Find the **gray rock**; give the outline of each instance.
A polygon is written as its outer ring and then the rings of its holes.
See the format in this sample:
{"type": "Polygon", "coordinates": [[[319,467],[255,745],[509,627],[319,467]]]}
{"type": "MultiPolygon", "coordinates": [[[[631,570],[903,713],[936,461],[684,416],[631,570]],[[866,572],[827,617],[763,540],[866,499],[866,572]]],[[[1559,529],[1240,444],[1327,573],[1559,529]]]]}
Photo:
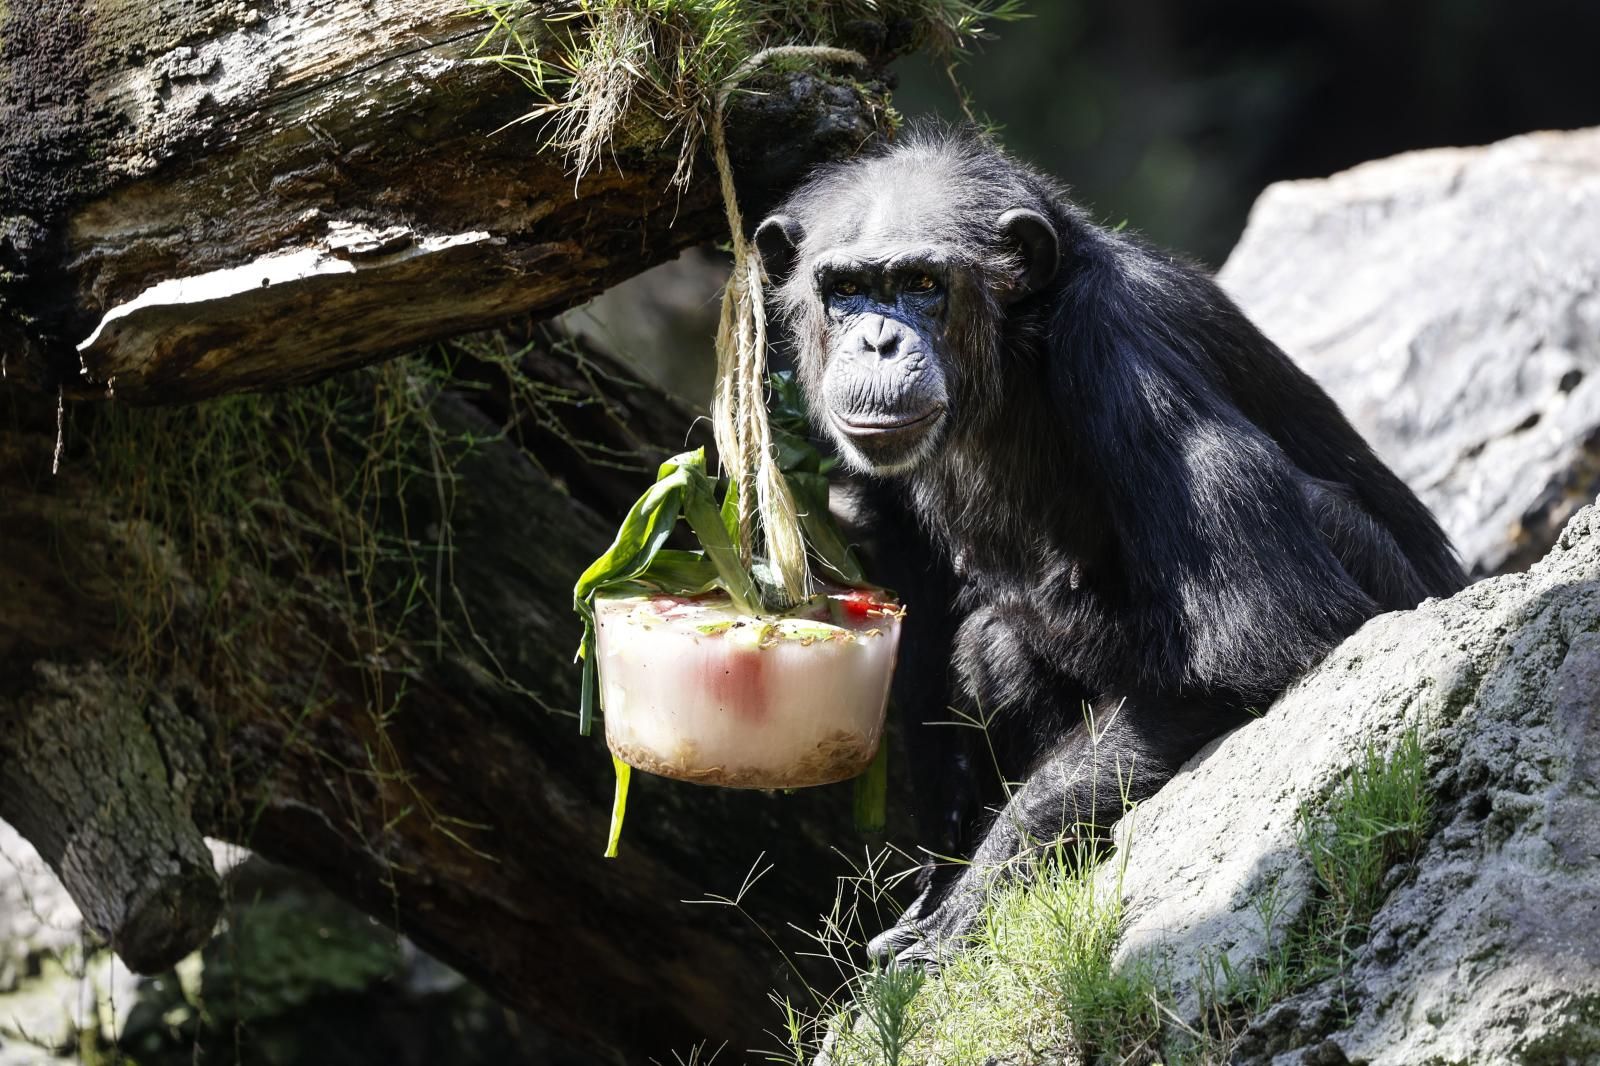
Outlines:
{"type": "Polygon", "coordinates": [[[1117,963],[1152,959],[1173,983],[1178,1015],[1195,1018],[1207,980],[1204,963],[1225,954],[1235,967],[1260,959],[1269,937],[1262,901],[1270,899],[1274,932],[1292,922],[1305,900],[1311,874],[1296,845],[1296,811],[1328,794],[1368,745],[1384,750],[1414,726],[1423,738],[1436,813],[1427,844],[1379,911],[1341,989],[1328,984],[1310,988],[1255,1019],[1234,1061],[1274,1063],[1600,1063],[1600,510],[1587,506],[1572,519],[1549,555],[1528,572],[1484,580],[1450,599],[1374,619],[1289,692],[1267,715],[1215,743],[1119,827],[1126,863],[1111,863],[1101,876],[1120,877],[1128,921],[1117,963]]]}
{"type": "Polygon", "coordinates": [[[1484,148],[1422,151],[1366,164],[1326,179],[1279,183],[1264,192],[1219,280],[1252,317],[1330,392],[1382,456],[1432,507],[1476,574],[1520,568],[1542,556],[1567,518],[1600,487],[1600,129],[1521,136],[1484,148]]]}

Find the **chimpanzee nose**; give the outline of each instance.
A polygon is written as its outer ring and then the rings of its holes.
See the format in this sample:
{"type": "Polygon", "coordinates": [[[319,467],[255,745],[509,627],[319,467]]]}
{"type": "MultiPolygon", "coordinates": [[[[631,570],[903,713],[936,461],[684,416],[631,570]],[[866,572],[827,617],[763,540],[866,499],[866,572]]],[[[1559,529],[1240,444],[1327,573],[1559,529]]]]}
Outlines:
{"type": "Polygon", "coordinates": [[[860,334],[863,350],[874,353],[884,358],[893,358],[898,352],[903,330],[900,324],[880,315],[874,315],[861,327],[860,334]]]}

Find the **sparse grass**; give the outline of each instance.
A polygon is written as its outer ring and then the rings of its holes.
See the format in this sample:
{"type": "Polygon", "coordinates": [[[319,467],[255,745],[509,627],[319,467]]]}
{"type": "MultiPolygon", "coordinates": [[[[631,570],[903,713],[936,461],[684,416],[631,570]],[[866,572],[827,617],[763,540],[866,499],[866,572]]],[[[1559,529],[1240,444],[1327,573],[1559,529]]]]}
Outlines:
{"type": "Polygon", "coordinates": [[[1415,859],[1426,839],[1433,814],[1433,798],[1426,786],[1426,761],[1419,733],[1411,728],[1388,755],[1371,744],[1322,812],[1301,808],[1298,846],[1312,866],[1317,892],[1306,920],[1299,962],[1290,972],[1294,988],[1333,976],[1344,979],[1355,948],[1367,938],[1369,925],[1391,888],[1390,870],[1415,859]]]}
{"type": "Polygon", "coordinates": [[[720,90],[746,59],[770,45],[847,45],[850,24],[867,18],[911,29],[910,47],[928,50],[952,67],[970,44],[987,36],[993,23],[1021,18],[1022,0],[803,0],[787,3],[770,0],[576,0],[554,10],[533,0],[469,0],[471,8],[492,20],[479,54],[514,71],[541,101],[523,120],[549,119],[549,145],[566,154],[577,179],[592,171],[621,139],[640,145],[677,145],[678,159],[672,185],[687,187],[720,90]]]}
{"type": "Polygon", "coordinates": [[[235,650],[253,660],[255,631],[286,597],[313,597],[319,605],[336,604],[349,623],[369,629],[365,643],[385,643],[371,628],[379,612],[393,609],[391,629],[420,611],[441,609],[441,561],[449,555],[448,534],[435,539],[382,529],[384,510],[422,493],[435,500],[447,525],[453,497],[452,446],[428,413],[428,404],[446,380],[438,368],[422,359],[404,359],[305,388],[265,395],[236,395],[183,408],[139,409],[110,403],[97,411],[86,441],[118,520],[153,533],[143,573],[115,575],[137,667],[153,670],[161,659],[194,654],[172,627],[182,624],[197,628],[225,661],[205,664],[203,674],[236,681],[258,672],[253,662],[232,662],[235,650]],[[340,557],[339,575],[329,582],[316,554],[330,550],[340,557]],[[172,580],[174,565],[200,585],[198,598],[172,580]]]}
{"type": "Polygon", "coordinates": [[[1321,815],[1301,809],[1299,846],[1311,863],[1318,882],[1325,895],[1311,933],[1330,947],[1330,954],[1346,955],[1352,942],[1366,935],[1367,924],[1385,897],[1388,871],[1399,862],[1413,860],[1424,842],[1432,814],[1432,795],[1426,788],[1425,755],[1418,732],[1410,730],[1389,756],[1369,745],[1363,757],[1321,815]]]}
{"type": "Polygon", "coordinates": [[[846,987],[857,1008],[821,1012],[819,1028],[833,1028],[830,1051],[832,1066],[892,1066],[900,1064],[1064,1063],[1078,1061],[1079,1048],[1142,1046],[1160,1030],[1144,972],[1125,975],[1112,971],[1111,960],[1121,922],[1120,892],[1115,879],[1101,880],[1087,846],[1059,845],[1049,850],[1032,884],[1010,883],[997,888],[966,949],[950,955],[936,974],[923,980],[919,970],[860,970],[846,987]]]}
{"type": "Polygon", "coordinates": [[[107,403],[79,430],[114,520],[130,544],[130,558],[107,558],[107,585],[117,593],[121,646],[130,679],[159,678],[175,665],[204,680],[245,710],[300,714],[316,703],[317,677],[308,682],[307,707],[286,708],[264,685],[272,626],[312,619],[325,643],[322,673],[355,669],[364,679],[368,709],[380,726],[404,694],[396,689],[407,653],[439,654],[469,645],[478,652],[466,606],[454,589],[454,514],[460,463],[486,442],[485,435],[447,430],[434,414],[434,401],[444,390],[471,391],[502,383],[515,433],[550,435],[588,464],[648,472],[654,457],[576,439],[563,421],[570,411],[593,408],[603,389],[579,351],[548,330],[528,342],[572,362],[577,387],[562,387],[531,377],[520,369],[527,352],[497,333],[466,336],[429,351],[280,393],[234,395],[182,408],[135,408],[107,403]]]}
{"type": "MultiPolygon", "coordinates": [[[[1267,956],[1249,966],[1232,966],[1224,955],[1213,961],[1203,990],[1206,1015],[1200,1028],[1188,1026],[1168,1009],[1173,994],[1165,976],[1145,963],[1113,967],[1122,918],[1119,872],[1081,850],[1055,849],[1030,885],[1009,884],[996,890],[970,943],[924,982],[907,980],[897,971],[854,971],[838,1001],[825,1002],[809,1020],[785,1001],[787,1054],[769,1061],[805,1063],[831,1028],[831,1066],[891,1066],[895,1064],[1150,1064],[1210,1066],[1227,1062],[1234,1041],[1253,1017],[1292,994],[1324,981],[1343,981],[1375,915],[1395,883],[1395,867],[1416,858],[1433,817],[1421,738],[1413,728],[1388,752],[1370,746],[1325,802],[1305,805],[1299,813],[1298,845],[1313,873],[1313,894],[1291,921],[1284,918],[1287,902],[1274,888],[1257,907],[1271,937],[1267,956]]],[[[836,909],[818,940],[837,963],[861,947],[855,931],[865,924],[852,908],[836,909]]],[[[882,863],[871,863],[854,882],[858,904],[876,905],[883,899],[882,863]]]]}
{"type": "Polygon", "coordinates": [[[864,976],[857,1002],[864,1022],[863,1028],[873,1042],[884,1066],[900,1066],[907,1048],[929,1023],[925,1012],[913,1013],[913,1005],[927,978],[926,972],[919,967],[905,967],[890,963],[885,969],[875,967],[864,976]]]}

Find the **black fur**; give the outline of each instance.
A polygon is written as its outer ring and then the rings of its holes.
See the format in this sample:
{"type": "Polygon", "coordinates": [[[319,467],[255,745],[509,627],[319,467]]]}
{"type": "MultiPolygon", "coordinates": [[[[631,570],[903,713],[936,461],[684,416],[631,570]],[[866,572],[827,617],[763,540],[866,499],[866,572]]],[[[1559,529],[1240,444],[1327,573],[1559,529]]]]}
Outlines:
{"type": "Polygon", "coordinates": [[[1129,800],[1148,797],[1206,742],[1261,709],[1368,617],[1457,591],[1465,579],[1445,536],[1420,502],[1375,456],[1327,396],[1200,271],[1132,237],[1097,225],[1055,185],[969,132],[918,132],[876,155],[822,169],[761,229],[758,240],[772,271],[816,420],[863,476],[878,577],[904,592],[910,615],[894,695],[909,729],[927,848],[973,857],[973,865],[929,869],[924,893],[876,949],[926,960],[939,943],[970,930],[990,869],[1014,869],[1031,846],[1111,825],[1129,800]],[[989,723],[989,737],[949,725],[951,703],[989,723]],[[886,259],[934,272],[935,290],[901,270],[879,268],[886,259]]]}

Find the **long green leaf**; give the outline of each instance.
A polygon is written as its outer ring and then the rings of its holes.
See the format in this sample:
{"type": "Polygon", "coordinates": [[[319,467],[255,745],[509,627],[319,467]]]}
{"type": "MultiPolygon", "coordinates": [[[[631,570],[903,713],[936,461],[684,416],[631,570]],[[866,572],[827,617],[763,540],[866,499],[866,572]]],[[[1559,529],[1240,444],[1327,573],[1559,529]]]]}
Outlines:
{"type": "Polygon", "coordinates": [[[585,662],[580,697],[579,734],[590,735],[597,698],[597,675],[593,664],[595,636],[592,598],[596,591],[606,586],[635,578],[649,566],[663,547],[682,511],[689,478],[697,474],[704,480],[705,457],[703,448],[676,456],[661,465],[656,482],[638,499],[625,517],[611,546],[585,570],[574,587],[574,607],[586,625],[577,655],[585,662]]]}
{"type": "Polygon", "coordinates": [[[771,432],[775,453],[780,469],[786,473],[797,472],[820,473],[822,458],[821,453],[805,439],[798,435],[773,426],[771,432]]]}
{"type": "Polygon", "coordinates": [[[823,564],[831,579],[847,585],[867,585],[862,567],[829,511],[827,473],[834,464],[832,459],[823,456],[807,437],[809,423],[801,390],[792,373],[784,371],[769,375],[770,421],[774,445],[780,468],[786,477],[800,513],[802,530],[810,550],[823,564]]]}
{"type": "Polygon", "coordinates": [[[592,614],[584,619],[584,632],[578,653],[583,662],[581,679],[580,696],[579,731],[582,736],[590,736],[598,692],[598,684],[595,648],[595,629],[592,614]]]}
{"type": "Polygon", "coordinates": [[[615,776],[615,790],[607,841],[604,857],[614,859],[617,855],[621,832],[625,815],[632,768],[614,754],[612,758],[615,776]]]}
{"type": "Polygon", "coordinates": [[[833,579],[848,585],[865,585],[866,580],[860,563],[831,514],[828,504],[828,479],[820,473],[793,472],[786,475],[798,509],[803,533],[812,551],[830,573],[833,579]]]}
{"type": "Polygon", "coordinates": [[[575,606],[581,612],[591,593],[607,583],[632,578],[646,568],[665,542],[682,511],[685,488],[692,470],[704,470],[704,450],[678,456],[662,465],[658,480],[636,501],[624,519],[611,546],[582,573],[574,589],[575,606]]]}
{"type": "Polygon", "coordinates": [[[721,515],[724,527],[730,540],[737,545],[739,538],[739,512],[741,490],[737,479],[730,476],[727,480],[726,488],[721,506],[721,515]]]}
{"type": "Polygon", "coordinates": [[[749,572],[744,565],[736,545],[729,535],[715,497],[715,485],[702,471],[689,471],[683,502],[683,512],[705,552],[716,568],[737,610],[747,614],[760,613],[761,599],[749,572]]]}
{"type": "MultiPolygon", "coordinates": [[[[723,586],[723,580],[715,564],[700,552],[662,548],[636,580],[664,593],[681,596],[695,596],[723,586]]],[[[621,592],[626,586],[612,586],[612,591],[621,592]]]]}
{"type": "Polygon", "coordinates": [[[886,824],[888,741],[887,737],[881,739],[876,755],[864,773],[856,778],[854,786],[853,809],[855,827],[859,832],[868,833],[882,832],[886,824]]]}

